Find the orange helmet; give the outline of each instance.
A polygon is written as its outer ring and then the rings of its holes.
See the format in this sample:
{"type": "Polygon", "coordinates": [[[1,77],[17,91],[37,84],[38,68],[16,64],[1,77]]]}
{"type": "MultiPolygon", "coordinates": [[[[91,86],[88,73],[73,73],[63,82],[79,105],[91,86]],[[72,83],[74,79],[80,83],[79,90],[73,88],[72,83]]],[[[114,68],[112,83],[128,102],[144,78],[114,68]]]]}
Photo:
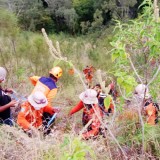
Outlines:
{"type": "Polygon", "coordinates": [[[62,76],[62,69],[61,68],[57,66],[57,67],[52,68],[49,73],[51,74],[58,79],[59,78],[62,76]]]}

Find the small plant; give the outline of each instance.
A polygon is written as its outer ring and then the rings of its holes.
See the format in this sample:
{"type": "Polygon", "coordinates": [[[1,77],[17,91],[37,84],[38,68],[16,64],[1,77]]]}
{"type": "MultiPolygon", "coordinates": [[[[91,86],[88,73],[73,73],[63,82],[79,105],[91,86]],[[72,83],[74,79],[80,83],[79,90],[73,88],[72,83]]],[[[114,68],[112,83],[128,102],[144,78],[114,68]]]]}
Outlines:
{"type": "Polygon", "coordinates": [[[60,146],[63,148],[61,148],[63,152],[61,158],[61,160],[86,160],[86,156],[89,155],[91,155],[89,156],[93,158],[91,159],[95,159],[95,155],[91,148],[92,147],[90,147],[84,142],[79,139],[81,138],[76,137],[75,136],[73,140],[67,137],[65,137],[63,144],[60,146]]]}

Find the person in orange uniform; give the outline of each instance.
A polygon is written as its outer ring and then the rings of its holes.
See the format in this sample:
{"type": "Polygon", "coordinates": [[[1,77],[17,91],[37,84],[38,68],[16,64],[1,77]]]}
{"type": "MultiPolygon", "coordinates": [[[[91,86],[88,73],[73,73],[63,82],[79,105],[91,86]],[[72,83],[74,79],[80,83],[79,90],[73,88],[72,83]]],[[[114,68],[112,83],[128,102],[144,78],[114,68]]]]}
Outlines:
{"type": "MultiPolygon", "coordinates": [[[[59,67],[57,66],[53,68],[49,71],[49,77],[40,77],[36,76],[30,77],[30,79],[33,85],[35,86],[32,92],[33,94],[35,91],[39,91],[43,92],[46,97],[48,101],[48,104],[47,105],[51,107],[52,104],[51,104],[53,100],[57,93],[57,88],[56,83],[58,80],[62,75],[62,69],[59,67]]],[[[51,118],[53,116],[46,112],[44,112],[43,115],[43,119],[46,123],[47,124],[51,118]]],[[[59,112],[59,110],[56,111],[59,112]]]]}
{"type": "Polygon", "coordinates": [[[144,100],[144,110],[147,117],[147,123],[151,125],[155,125],[158,121],[158,112],[159,108],[158,104],[153,102],[150,94],[149,93],[149,89],[145,86],[147,85],[141,84],[139,84],[135,89],[135,93],[138,98],[142,100],[144,100]]]}
{"type": "Polygon", "coordinates": [[[21,110],[18,115],[17,122],[22,128],[25,131],[34,131],[36,129],[40,128],[42,125],[42,117],[44,112],[47,112],[51,114],[52,116],[55,112],[53,108],[54,107],[47,106],[48,103],[47,99],[43,93],[39,91],[37,91],[33,93],[28,97],[28,100],[21,105],[21,110]]]}
{"type": "Polygon", "coordinates": [[[92,86],[93,76],[94,76],[95,68],[92,66],[87,66],[85,67],[87,68],[83,69],[83,73],[84,73],[87,84],[89,88],[92,86]]]}
{"type": "Polygon", "coordinates": [[[95,136],[99,133],[101,124],[100,120],[102,119],[102,115],[103,115],[101,110],[98,105],[97,92],[95,90],[91,89],[87,89],[86,91],[82,92],[79,96],[79,97],[81,101],[74,107],[73,107],[69,113],[70,116],[82,109],[83,109],[83,114],[82,121],[83,125],[85,125],[91,120],[92,120],[91,124],[88,126],[87,131],[82,134],[83,139],[87,139],[95,136]]]}
{"type": "Polygon", "coordinates": [[[150,99],[146,99],[145,101],[145,105],[144,109],[147,117],[147,123],[151,125],[156,125],[154,124],[158,123],[158,113],[159,107],[157,103],[152,102],[152,101],[151,97],[150,99]]]}
{"type": "Polygon", "coordinates": [[[57,67],[52,68],[49,72],[49,77],[40,77],[36,76],[30,77],[30,79],[33,85],[35,86],[32,92],[33,94],[36,91],[40,91],[44,93],[44,94],[47,98],[48,102],[48,105],[51,106],[51,103],[53,99],[57,93],[57,88],[56,83],[58,80],[62,75],[62,70],[61,68],[57,66],[57,67]]]}

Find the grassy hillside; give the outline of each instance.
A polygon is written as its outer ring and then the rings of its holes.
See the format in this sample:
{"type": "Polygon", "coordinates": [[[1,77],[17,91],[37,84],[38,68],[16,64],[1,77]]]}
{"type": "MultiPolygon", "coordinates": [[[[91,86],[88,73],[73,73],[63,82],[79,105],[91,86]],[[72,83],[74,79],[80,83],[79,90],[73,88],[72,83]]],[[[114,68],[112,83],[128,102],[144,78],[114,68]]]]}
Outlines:
{"type": "MultiPolygon", "coordinates": [[[[0,40],[1,48],[1,57],[0,62],[1,66],[5,66],[9,72],[8,73],[8,85],[19,90],[16,85],[20,86],[24,81],[26,85],[29,86],[28,77],[32,75],[48,75],[48,71],[57,64],[62,67],[63,71],[63,76],[59,83],[64,87],[70,86],[74,87],[76,79],[77,80],[79,79],[74,76],[69,76],[68,71],[70,68],[66,63],[58,61],[53,58],[49,52],[49,49],[43,37],[42,33],[38,33],[28,32],[23,31],[18,28],[16,16],[12,15],[6,11],[1,11],[2,15],[1,20],[3,25],[1,27],[1,36],[0,40]],[[5,20],[8,19],[8,21],[5,20]]],[[[54,34],[49,36],[54,45],[58,40],[59,42],[62,53],[62,56],[67,57],[69,61],[73,61],[72,62],[80,72],[88,65],[93,65],[97,69],[101,69],[109,72],[112,68],[112,64],[110,56],[107,52],[110,50],[110,46],[109,42],[111,38],[112,34],[108,34],[109,32],[113,33],[111,28],[103,33],[96,33],[91,35],[75,37],[62,33],[58,35],[54,34]]],[[[25,87],[19,92],[25,93],[29,93],[29,87],[25,87]]]]}
{"type": "MultiPolygon", "coordinates": [[[[32,159],[35,160],[93,160],[122,160],[126,159],[137,160],[145,159],[158,160],[160,157],[159,147],[160,145],[160,138],[159,134],[160,130],[160,123],[155,126],[150,126],[141,122],[142,117],[146,123],[145,116],[141,115],[139,116],[135,103],[128,105],[125,102],[126,95],[121,95],[116,102],[116,110],[117,110],[113,116],[104,116],[104,122],[107,127],[105,134],[86,141],[80,139],[79,133],[83,129],[81,122],[82,112],[76,113],[71,119],[67,116],[69,111],[78,101],[78,96],[84,89],[82,84],[77,75],[69,75],[68,70],[72,67],[63,61],[58,61],[52,57],[42,34],[43,33],[38,33],[22,31],[19,27],[15,15],[3,10],[0,14],[1,27],[0,32],[0,66],[6,67],[8,71],[8,75],[6,85],[16,90],[20,95],[27,96],[31,93],[33,87],[30,83],[28,77],[34,75],[48,75],[48,72],[53,66],[58,65],[62,67],[63,71],[63,76],[58,82],[58,93],[54,101],[53,106],[57,106],[61,108],[61,112],[59,114],[53,127],[53,134],[50,135],[44,138],[40,133],[34,138],[30,138],[20,130],[16,124],[14,127],[0,126],[0,159],[5,160],[19,160],[23,159],[28,160],[32,159]],[[142,129],[144,129],[144,135],[142,130],[142,129]]],[[[136,77],[134,72],[130,67],[123,44],[129,42],[137,45],[141,47],[136,39],[131,36],[135,26],[132,24],[127,28],[119,28],[120,34],[114,35],[112,27],[102,31],[76,37],[62,33],[49,35],[49,37],[55,46],[57,40],[59,42],[63,57],[67,57],[69,61],[71,61],[80,72],[88,65],[92,65],[97,69],[101,69],[103,73],[103,80],[110,82],[110,78],[115,72],[115,65],[117,70],[116,69],[117,78],[119,76],[123,77],[124,82],[130,80],[126,87],[134,85],[132,80],[136,77]],[[111,40],[114,48],[115,57],[112,56],[112,60],[111,59],[111,48],[110,44],[111,40]],[[124,69],[127,69],[127,75],[120,75],[124,69]],[[130,31],[130,35],[124,35],[130,31]],[[114,64],[112,61],[114,59],[114,64]]],[[[98,82],[97,76],[94,77],[94,83],[98,82]]],[[[159,92],[158,87],[156,89],[156,93],[159,92]]],[[[142,35],[148,33],[144,31],[142,35]]]]}

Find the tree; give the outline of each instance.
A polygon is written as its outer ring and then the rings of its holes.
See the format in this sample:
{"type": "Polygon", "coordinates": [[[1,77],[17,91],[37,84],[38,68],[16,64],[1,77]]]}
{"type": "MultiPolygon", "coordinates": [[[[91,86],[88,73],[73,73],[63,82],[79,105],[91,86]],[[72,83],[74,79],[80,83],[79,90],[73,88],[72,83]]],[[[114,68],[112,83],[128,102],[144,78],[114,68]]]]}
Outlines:
{"type": "MultiPolygon", "coordinates": [[[[118,27],[118,33],[114,36],[114,40],[110,43],[113,47],[112,54],[112,59],[115,63],[116,70],[114,75],[117,77],[117,81],[121,95],[122,95],[121,99],[123,100],[127,99],[132,96],[134,103],[132,107],[132,111],[135,110],[138,114],[139,119],[141,126],[141,131],[138,135],[141,137],[141,141],[142,145],[140,146],[142,151],[142,157],[148,145],[153,151],[153,148],[158,148],[157,144],[151,145],[150,143],[151,141],[145,138],[147,134],[147,129],[144,124],[142,113],[144,108],[145,98],[136,98],[135,94],[133,94],[134,89],[137,83],[144,84],[148,87],[153,98],[156,100],[159,95],[160,77],[160,44],[160,25],[159,10],[157,5],[153,7],[152,0],[144,0],[140,7],[143,9],[143,14],[139,16],[139,18],[135,20],[131,20],[129,24],[121,24],[118,20],[117,23],[116,30],[118,27]]],[[[128,107],[124,109],[127,110],[128,107]]]]}
{"type": "Polygon", "coordinates": [[[95,11],[93,6],[94,2],[94,0],[73,0],[73,7],[75,8],[76,12],[77,13],[79,17],[79,21],[81,22],[82,21],[89,21],[87,20],[92,21],[93,19],[93,15],[94,11],[95,11]]]}
{"type": "Polygon", "coordinates": [[[118,30],[119,29],[118,33],[119,34],[114,37],[114,41],[111,43],[114,48],[113,50],[112,59],[114,61],[116,61],[117,71],[115,75],[118,77],[118,81],[119,85],[124,84],[124,88],[128,91],[134,87],[135,83],[132,82],[135,82],[149,84],[153,76],[156,72],[159,66],[160,48],[159,49],[160,43],[160,34],[159,22],[156,22],[153,18],[153,9],[152,4],[148,2],[149,3],[145,2],[149,5],[149,7],[145,7],[144,12],[137,20],[130,21],[130,24],[121,24],[120,21],[117,25],[118,30]],[[132,79],[135,78],[134,80],[132,79]]]}
{"type": "Polygon", "coordinates": [[[6,0],[4,4],[2,5],[11,12],[15,14],[18,18],[18,21],[21,27],[22,28],[26,30],[36,31],[39,30],[44,27],[47,31],[51,31],[50,32],[54,30],[54,23],[51,18],[49,10],[43,8],[42,4],[37,1],[39,0],[32,0],[34,1],[26,0],[6,0]]]}

